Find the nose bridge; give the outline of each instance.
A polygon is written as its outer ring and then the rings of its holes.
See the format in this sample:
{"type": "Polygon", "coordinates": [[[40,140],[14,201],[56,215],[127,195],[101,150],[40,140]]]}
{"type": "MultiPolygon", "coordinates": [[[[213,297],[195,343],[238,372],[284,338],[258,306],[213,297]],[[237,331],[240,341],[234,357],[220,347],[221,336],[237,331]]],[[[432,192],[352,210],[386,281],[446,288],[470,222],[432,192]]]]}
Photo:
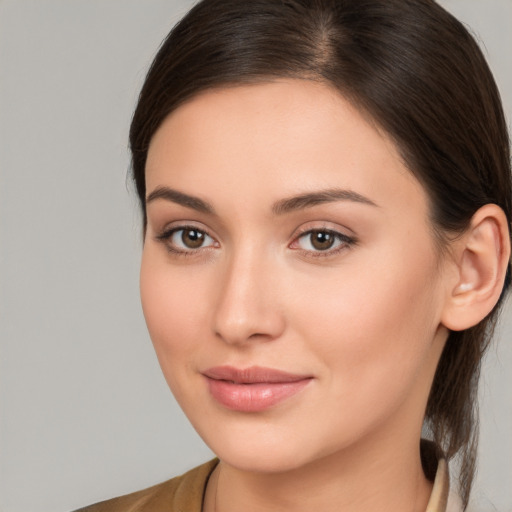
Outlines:
{"type": "Polygon", "coordinates": [[[284,327],[284,321],[276,300],[276,295],[273,282],[275,261],[272,265],[272,256],[249,245],[233,253],[226,259],[224,267],[219,275],[218,298],[214,313],[214,333],[228,343],[239,344],[250,340],[270,340],[279,336],[284,327]]]}

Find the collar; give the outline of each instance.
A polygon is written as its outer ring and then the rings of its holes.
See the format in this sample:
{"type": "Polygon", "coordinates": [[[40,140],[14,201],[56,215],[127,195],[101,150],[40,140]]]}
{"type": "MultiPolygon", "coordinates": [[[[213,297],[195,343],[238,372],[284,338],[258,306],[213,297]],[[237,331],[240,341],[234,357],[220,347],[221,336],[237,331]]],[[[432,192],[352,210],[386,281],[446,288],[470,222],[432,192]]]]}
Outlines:
{"type": "Polygon", "coordinates": [[[447,508],[450,483],[448,467],[446,460],[442,458],[437,461],[437,467],[432,492],[425,512],[448,512],[447,508]]]}
{"type": "Polygon", "coordinates": [[[450,481],[448,463],[441,449],[433,442],[425,439],[421,439],[420,448],[421,459],[425,475],[433,484],[431,495],[425,512],[462,512],[463,508],[462,503],[457,494],[450,490],[450,481]]]}

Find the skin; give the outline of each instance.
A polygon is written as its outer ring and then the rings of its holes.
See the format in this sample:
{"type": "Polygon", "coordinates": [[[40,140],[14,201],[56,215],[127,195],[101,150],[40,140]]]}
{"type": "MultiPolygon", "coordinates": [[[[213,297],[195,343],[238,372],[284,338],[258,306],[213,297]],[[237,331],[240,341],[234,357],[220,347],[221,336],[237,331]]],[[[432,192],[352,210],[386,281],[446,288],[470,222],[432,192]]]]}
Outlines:
{"type": "Polygon", "coordinates": [[[435,370],[449,331],[441,322],[448,313],[447,298],[458,278],[452,259],[439,254],[431,231],[425,190],[405,167],[393,143],[335,91],[323,84],[298,80],[283,80],[264,84],[240,86],[203,93],[178,108],[164,122],[151,141],[146,170],[148,220],[141,269],[141,297],[147,325],[166,380],[194,427],[222,461],[208,484],[205,510],[237,511],[424,511],[432,488],[420,469],[419,442],[425,407],[435,370]],[[212,398],[202,372],[219,364],[245,368],[256,365],[314,377],[302,391],[266,411],[251,413],[228,410],[212,398]],[[278,213],[272,207],[281,200],[307,193],[337,189],[354,192],[369,200],[337,199],[278,213]],[[216,212],[204,212],[153,192],[164,186],[207,202],[216,212]],[[308,229],[337,231],[333,248],[324,251],[314,248],[308,229]],[[206,234],[204,245],[189,249],[182,242],[180,226],[192,226],[206,234]]]}

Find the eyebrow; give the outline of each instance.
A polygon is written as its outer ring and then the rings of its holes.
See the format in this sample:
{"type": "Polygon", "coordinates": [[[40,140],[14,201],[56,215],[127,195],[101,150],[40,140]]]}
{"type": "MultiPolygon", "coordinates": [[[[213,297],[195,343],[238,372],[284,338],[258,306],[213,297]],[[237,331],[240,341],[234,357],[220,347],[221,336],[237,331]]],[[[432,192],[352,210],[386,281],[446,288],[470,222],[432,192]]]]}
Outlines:
{"type": "MultiPolygon", "coordinates": [[[[374,201],[352,190],[334,188],[302,194],[280,200],[273,204],[272,211],[273,215],[281,215],[295,211],[327,203],[339,201],[349,201],[376,207],[379,207],[374,201]]],[[[158,187],[147,196],[146,201],[146,205],[158,199],[163,199],[200,212],[208,214],[216,215],[214,207],[206,201],[197,197],[178,191],[168,187],[158,187]]]]}
{"type": "Polygon", "coordinates": [[[276,215],[282,215],[290,212],[323,204],[339,201],[347,201],[354,202],[376,207],[378,206],[374,201],[354,191],[344,189],[335,188],[303,194],[281,200],[275,203],[272,208],[272,212],[276,215]]]}
{"type": "Polygon", "coordinates": [[[211,214],[215,214],[215,211],[212,205],[205,201],[197,197],[189,195],[167,187],[158,187],[147,196],[146,201],[146,205],[158,199],[163,199],[203,213],[211,214]]]}

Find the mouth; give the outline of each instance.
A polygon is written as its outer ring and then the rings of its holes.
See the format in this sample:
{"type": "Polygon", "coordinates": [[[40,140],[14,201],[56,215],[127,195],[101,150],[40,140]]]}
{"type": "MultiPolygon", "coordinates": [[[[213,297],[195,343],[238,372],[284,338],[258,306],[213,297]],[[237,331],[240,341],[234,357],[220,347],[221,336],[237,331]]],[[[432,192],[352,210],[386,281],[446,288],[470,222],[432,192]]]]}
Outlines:
{"type": "Polygon", "coordinates": [[[257,366],[244,369],[239,369],[228,366],[220,366],[211,368],[203,372],[203,376],[206,378],[210,394],[219,404],[229,409],[241,412],[260,412],[270,408],[294,396],[307,386],[314,378],[310,375],[294,374],[270,368],[258,367],[257,366]]]}

